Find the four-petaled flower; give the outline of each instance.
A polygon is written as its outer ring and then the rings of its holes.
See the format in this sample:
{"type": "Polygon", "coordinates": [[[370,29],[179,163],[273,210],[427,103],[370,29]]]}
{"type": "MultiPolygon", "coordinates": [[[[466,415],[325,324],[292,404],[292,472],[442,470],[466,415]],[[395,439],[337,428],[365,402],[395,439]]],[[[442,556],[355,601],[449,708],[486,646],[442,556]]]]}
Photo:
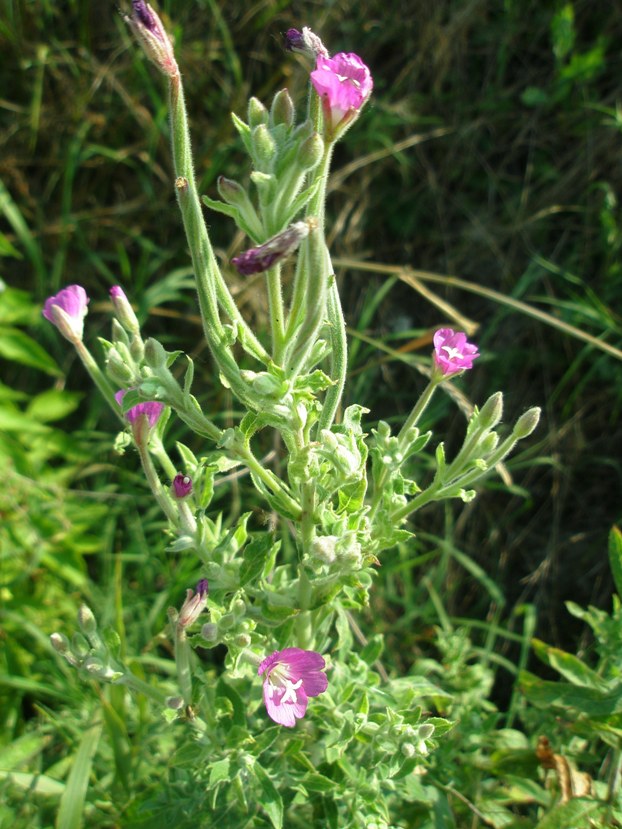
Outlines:
{"type": "Polygon", "coordinates": [[[369,68],[365,64],[355,53],[338,53],[332,59],[319,54],[316,64],[316,68],[310,75],[313,86],[322,100],[325,118],[330,134],[334,136],[337,130],[342,131],[356,116],[371,94],[373,87],[373,82],[369,68]]]}
{"type": "MultiPolygon", "coordinates": [[[[137,422],[138,418],[144,415],[147,419],[150,428],[154,427],[164,408],[164,404],[153,401],[139,403],[131,408],[124,414],[129,423],[133,425],[137,422]]],[[[122,406],[122,401],[126,393],[125,389],[115,393],[115,399],[118,404],[122,406]]]]}
{"type": "Polygon", "coordinates": [[[468,342],[466,334],[462,332],[454,332],[451,328],[436,330],[433,340],[434,346],[434,353],[433,357],[435,366],[443,377],[451,376],[464,370],[472,368],[473,360],[480,356],[476,345],[468,342]]]}
{"type": "Polygon", "coordinates": [[[262,661],[258,669],[259,676],[265,674],[263,685],[263,694],[267,712],[271,719],[284,726],[293,727],[297,718],[303,718],[306,712],[309,697],[317,696],[327,690],[328,679],[322,671],[325,667],[325,659],[318,653],[293,647],[275,652],[262,661]]]}
{"type": "Polygon", "coordinates": [[[83,320],[87,313],[87,306],[89,299],[83,287],[78,285],[70,285],[45,301],[42,314],[47,320],[54,324],[65,338],[72,342],[82,341],[83,336],[83,320]]]}

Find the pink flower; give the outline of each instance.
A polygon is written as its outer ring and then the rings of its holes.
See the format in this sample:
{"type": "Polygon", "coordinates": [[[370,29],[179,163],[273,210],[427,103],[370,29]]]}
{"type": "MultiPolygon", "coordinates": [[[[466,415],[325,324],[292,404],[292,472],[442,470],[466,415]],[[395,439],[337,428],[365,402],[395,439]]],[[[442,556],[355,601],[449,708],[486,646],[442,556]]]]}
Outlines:
{"type": "Polygon", "coordinates": [[[327,690],[328,680],[322,671],[325,667],[325,659],[318,653],[295,648],[288,648],[273,653],[262,661],[258,669],[258,675],[265,674],[263,685],[263,695],[268,714],[273,721],[288,727],[294,727],[297,718],[305,717],[309,697],[317,696],[327,690]]]}
{"type": "Polygon", "coordinates": [[[433,357],[435,366],[443,376],[447,377],[467,369],[472,369],[473,360],[480,356],[476,345],[467,342],[466,334],[462,332],[455,332],[451,329],[440,329],[435,332],[433,340],[434,346],[434,352],[433,357]]]}
{"type": "Polygon", "coordinates": [[[369,97],[373,88],[373,82],[369,69],[357,55],[352,53],[338,53],[332,59],[319,54],[316,64],[316,68],[311,74],[311,80],[318,94],[322,99],[325,118],[330,133],[334,134],[338,127],[344,128],[353,120],[369,97]]]}
{"type": "MultiPolygon", "coordinates": [[[[151,428],[155,425],[161,414],[164,408],[164,404],[157,402],[151,401],[140,403],[130,408],[125,414],[125,416],[131,425],[135,424],[141,415],[145,415],[151,428]]],[[[114,394],[116,402],[121,406],[126,390],[121,390],[114,394]]]]}
{"type": "Polygon", "coordinates": [[[83,336],[83,320],[87,313],[87,306],[89,299],[83,287],[76,285],[70,285],[45,301],[42,315],[49,321],[54,324],[65,338],[72,342],[81,341],[83,336]]]}

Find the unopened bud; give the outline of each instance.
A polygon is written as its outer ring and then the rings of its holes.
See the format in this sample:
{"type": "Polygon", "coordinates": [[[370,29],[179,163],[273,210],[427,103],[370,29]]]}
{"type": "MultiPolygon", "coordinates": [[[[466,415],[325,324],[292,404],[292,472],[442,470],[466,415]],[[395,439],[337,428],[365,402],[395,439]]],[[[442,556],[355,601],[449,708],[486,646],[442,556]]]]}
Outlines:
{"type": "Polygon", "coordinates": [[[124,15],[125,20],[133,31],[148,58],[166,75],[172,79],[180,73],[175,59],[172,43],[160,19],[151,6],[143,0],[132,0],[133,12],[131,16],[124,15]]]}
{"type": "Polygon", "coordinates": [[[93,613],[87,605],[83,604],[79,609],[77,619],[78,623],[83,634],[88,637],[98,632],[97,631],[97,624],[93,613]]]}
{"type": "Polygon", "coordinates": [[[148,338],[145,343],[145,352],[144,350],[145,361],[150,368],[155,369],[166,367],[167,361],[167,353],[162,344],[153,338],[148,338]]]}
{"type": "Polygon", "coordinates": [[[260,125],[267,125],[269,116],[266,108],[261,101],[254,97],[251,97],[248,105],[248,124],[252,130],[260,125]]]}
{"type": "Polygon", "coordinates": [[[482,407],[479,415],[478,422],[481,427],[491,429],[498,424],[502,417],[503,411],[503,396],[501,392],[497,392],[490,397],[488,399],[482,407]]]}
{"type": "Polygon", "coordinates": [[[513,436],[518,439],[522,439],[528,436],[534,431],[538,424],[540,417],[541,409],[538,407],[532,407],[519,418],[516,423],[513,430],[513,436]]]}
{"type": "Polygon", "coordinates": [[[276,154],[277,150],[276,144],[267,126],[262,123],[257,126],[252,132],[251,139],[253,148],[259,167],[269,171],[270,166],[276,154]]]}
{"type": "Polygon", "coordinates": [[[174,478],[171,486],[173,496],[178,499],[182,499],[187,497],[192,493],[193,485],[192,479],[188,476],[183,475],[182,473],[178,473],[174,478]]]}
{"type": "Polygon", "coordinates": [[[237,182],[220,175],[217,180],[217,187],[220,197],[227,203],[236,206],[241,206],[246,204],[248,197],[244,188],[237,182]]]}
{"type": "Polygon", "coordinates": [[[240,633],[234,637],[234,642],[237,647],[244,648],[249,647],[251,643],[251,637],[246,633],[240,633]]]}
{"type": "Polygon", "coordinates": [[[272,124],[276,126],[282,124],[289,128],[293,126],[295,119],[295,114],[294,105],[287,89],[283,89],[275,94],[271,108],[270,119],[272,124]]]}
{"type": "Polygon", "coordinates": [[[322,158],[324,153],[324,142],[322,138],[318,133],[314,133],[301,144],[296,160],[302,169],[309,170],[315,168],[322,158]]]}
{"type": "Polygon", "coordinates": [[[183,629],[194,623],[199,617],[205,608],[207,603],[208,589],[208,583],[207,579],[201,579],[196,586],[196,593],[189,589],[187,590],[186,599],[180,611],[177,623],[178,627],[183,629]]]}
{"type": "Polygon", "coordinates": [[[406,742],[401,745],[400,749],[403,755],[408,759],[413,758],[416,754],[416,748],[411,742],[406,742]]]}
{"type": "Polygon", "coordinates": [[[120,286],[113,286],[110,290],[110,296],[117,318],[125,330],[134,335],[140,334],[140,326],[135,313],[126,295],[120,286]]]}
{"type": "Polygon", "coordinates": [[[54,633],[50,635],[50,641],[52,646],[58,653],[62,655],[66,655],[70,650],[70,643],[67,637],[63,634],[58,633],[54,633]]]}
{"type": "Polygon", "coordinates": [[[218,640],[218,626],[213,623],[207,623],[202,626],[201,631],[201,635],[206,641],[210,642],[214,642],[218,640]]]}

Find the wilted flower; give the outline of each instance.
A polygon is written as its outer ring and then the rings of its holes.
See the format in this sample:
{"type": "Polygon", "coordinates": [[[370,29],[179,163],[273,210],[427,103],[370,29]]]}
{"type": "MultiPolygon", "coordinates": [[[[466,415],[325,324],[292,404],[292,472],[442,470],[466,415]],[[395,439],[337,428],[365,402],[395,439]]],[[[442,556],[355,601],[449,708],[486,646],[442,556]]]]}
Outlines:
{"type": "Polygon", "coordinates": [[[308,234],[317,227],[317,222],[314,218],[310,217],[302,221],[296,222],[258,247],[252,248],[235,257],[231,261],[240,274],[247,275],[263,272],[293,253],[308,234]]]}
{"type": "Polygon", "coordinates": [[[328,679],[322,671],[325,667],[325,660],[319,653],[295,648],[288,648],[273,653],[261,662],[258,669],[258,675],[265,674],[263,685],[263,695],[268,714],[273,721],[288,727],[293,727],[297,718],[305,717],[309,697],[317,696],[327,690],[328,679]]]}
{"type": "Polygon", "coordinates": [[[46,319],[56,326],[62,335],[71,342],[81,341],[83,336],[83,320],[87,313],[87,306],[89,299],[83,287],[78,285],[70,285],[45,301],[42,314],[46,319]]]}
{"type": "Polygon", "coordinates": [[[208,589],[208,580],[204,578],[197,583],[195,594],[190,588],[186,592],[186,599],[183,604],[178,618],[177,623],[180,628],[185,628],[191,625],[198,619],[205,608],[207,603],[208,589]]]}
{"type": "Polygon", "coordinates": [[[147,56],[163,73],[170,77],[178,76],[178,67],[174,55],[172,43],[159,17],[150,5],[144,0],[132,0],[133,12],[131,16],[125,15],[124,18],[135,34],[147,56]]]}
{"type": "Polygon", "coordinates": [[[298,52],[306,55],[314,59],[320,56],[328,57],[328,52],[320,38],[316,35],[307,27],[303,27],[302,31],[292,28],[288,29],[284,36],[285,48],[291,51],[298,52]]]}
{"type": "Polygon", "coordinates": [[[466,334],[462,332],[455,332],[451,329],[438,329],[434,335],[433,341],[434,345],[434,353],[433,357],[435,366],[442,375],[446,377],[467,369],[472,369],[473,360],[480,356],[476,345],[467,342],[466,334]]]}
{"type": "Polygon", "coordinates": [[[371,94],[373,87],[373,82],[369,69],[357,55],[352,53],[338,53],[332,58],[318,56],[315,69],[310,75],[313,86],[322,100],[326,124],[331,134],[344,128],[352,122],[371,94]]]}
{"type": "MultiPolygon", "coordinates": [[[[145,415],[151,428],[155,425],[161,414],[164,408],[164,404],[153,401],[139,403],[131,408],[124,414],[130,424],[134,425],[140,416],[145,415]]],[[[120,406],[127,391],[121,390],[114,394],[116,401],[120,406]]]]}
{"type": "Polygon", "coordinates": [[[175,498],[182,499],[190,495],[192,491],[193,485],[192,479],[188,476],[183,475],[183,473],[178,473],[174,478],[172,484],[172,492],[175,498]]]}

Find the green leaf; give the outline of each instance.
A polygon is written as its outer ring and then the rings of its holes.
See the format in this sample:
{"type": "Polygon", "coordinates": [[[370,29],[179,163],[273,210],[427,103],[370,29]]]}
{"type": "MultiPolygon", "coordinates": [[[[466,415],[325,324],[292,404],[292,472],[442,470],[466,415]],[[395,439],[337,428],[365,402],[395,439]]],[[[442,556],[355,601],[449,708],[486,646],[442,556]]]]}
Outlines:
{"type": "Polygon", "coordinates": [[[28,791],[29,795],[34,793],[43,795],[59,797],[65,790],[64,784],[45,775],[16,772],[0,770],[0,780],[10,779],[16,785],[28,791]]]}
{"type": "Polygon", "coordinates": [[[368,665],[372,665],[377,661],[384,649],[384,641],[382,635],[378,634],[371,638],[362,650],[360,656],[368,665]]]}
{"type": "Polygon", "coordinates": [[[263,572],[269,562],[273,565],[275,557],[280,547],[280,541],[273,543],[272,537],[268,534],[263,534],[255,537],[244,549],[242,562],[239,575],[241,587],[250,582],[257,581],[263,572]]]}
{"type": "Polygon", "coordinates": [[[262,796],[260,800],[260,805],[266,813],[275,829],[282,829],[283,823],[283,803],[280,795],[270,778],[258,763],[252,768],[262,790],[262,796]]]}
{"type": "Polygon", "coordinates": [[[229,782],[231,779],[230,758],[228,757],[211,764],[210,769],[209,788],[213,788],[222,782],[229,782]]]}
{"type": "Polygon", "coordinates": [[[603,809],[603,805],[598,801],[586,798],[573,798],[573,799],[552,809],[537,825],[534,829],[569,829],[569,827],[580,827],[590,825],[585,819],[603,809]]]}
{"type": "Polygon", "coordinates": [[[19,329],[3,326],[0,330],[0,356],[8,360],[37,369],[54,376],[60,376],[62,373],[56,363],[38,343],[19,329]]]}
{"type": "Polygon", "coordinates": [[[81,829],[84,806],[93,758],[100,740],[103,724],[99,722],[90,727],[84,734],[75,757],[61,800],[56,822],[56,829],[81,829]]]}
{"type": "Polygon", "coordinates": [[[612,572],[617,593],[622,598],[622,533],[618,527],[613,526],[609,535],[608,544],[609,561],[612,572]]]}
{"type": "Polygon", "coordinates": [[[62,419],[75,410],[78,406],[82,397],[80,394],[57,389],[48,389],[32,399],[27,409],[27,414],[35,420],[44,423],[50,422],[62,419]]]}
{"type": "Polygon", "coordinates": [[[607,693],[562,682],[545,681],[526,671],[522,671],[519,676],[519,685],[522,692],[537,707],[552,707],[560,708],[567,712],[569,709],[589,717],[605,717],[615,714],[622,713],[622,685],[618,684],[607,693]]]}
{"type": "Polygon", "coordinates": [[[533,639],[532,644],[536,654],[543,662],[556,670],[566,679],[573,684],[594,689],[606,693],[609,689],[609,684],[601,677],[584,663],[579,658],[560,649],[549,646],[537,639],[533,639]]]}

